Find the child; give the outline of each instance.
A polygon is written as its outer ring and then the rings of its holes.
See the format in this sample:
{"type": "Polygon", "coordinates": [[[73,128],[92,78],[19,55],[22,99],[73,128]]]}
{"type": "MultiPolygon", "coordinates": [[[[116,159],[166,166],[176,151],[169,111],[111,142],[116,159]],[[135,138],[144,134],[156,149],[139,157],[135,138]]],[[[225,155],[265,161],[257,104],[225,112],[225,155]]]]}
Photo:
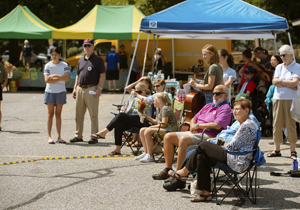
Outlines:
{"type": "Polygon", "coordinates": [[[44,103],[47,105],[48,111],[47,123],[48,141],[49,144],[55,144],[55,141],[51,137],[51,132],[54,113],[56,118],[56,127],[58,136],[56,143],[67,143],[61,139],[61,115],[63,104],[66,104],[66,94],[65,81],[69,81],[70,74],[68,66],[65,62],[60,61],[59,58],[61,56],[61,52],[59,48],[53,47],[50,51],[52,61],[48,62],[45,66],[44,76],[46,84],[44,103]],[[63,68],[63,75],[50,73],[54,71],[58,68],[63,68]]]}
{"type": "Polygon", "coordinates": [[[152,156],[153,148],[153,141],[152,136],[153,134],[158,132],[159,124],[159,123],[163,123],[172,124],[174,125],[161,125],[159,132],[160,134],[164,135],[168,132],[172,132],[177,131],[177,123],[175,115],[172,109],[171,104],[170,98],[169,98],[167,93],[160,92],[155,95],[154,100],[154,107],[157,108],[156,111],[157,115],[156,119],[154,119],[145,114],[141,115],[143,116],[150,122],[157,125],[154,125],[149,127],[145,127],[140,129],[140,136],[144,149],[144,153],[138,157],[136,157],[136,160],[139,160],[144,163],[151,162],[155,161],[154,160],[152,156]]]}

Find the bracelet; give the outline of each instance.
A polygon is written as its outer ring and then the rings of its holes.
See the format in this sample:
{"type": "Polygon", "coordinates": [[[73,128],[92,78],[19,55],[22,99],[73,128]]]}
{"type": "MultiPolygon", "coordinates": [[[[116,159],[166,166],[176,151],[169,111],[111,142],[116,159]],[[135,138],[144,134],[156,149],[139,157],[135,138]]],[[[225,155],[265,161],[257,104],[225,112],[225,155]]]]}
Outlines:
{"type": "Polygon", "coordinates": [[[98,88],[101,90],[102,90],[102,87],[99,86],[98,88]]]}

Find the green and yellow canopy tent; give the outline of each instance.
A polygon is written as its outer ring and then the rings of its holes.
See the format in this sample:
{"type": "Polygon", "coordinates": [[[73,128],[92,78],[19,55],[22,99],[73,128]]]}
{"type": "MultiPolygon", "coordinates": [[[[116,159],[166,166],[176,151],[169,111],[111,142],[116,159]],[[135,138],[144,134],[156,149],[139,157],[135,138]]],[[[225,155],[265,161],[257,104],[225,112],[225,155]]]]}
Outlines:
{"type": "Polygon", "coordinates": [[[21,39],[48,39],[52,38],[52,32],[55,28],[47,24],[42,21],[29,10],[26,6],[22,6],[18,5],[15,9],[2,18],[0,20],[0,38],[21,39]]]}
{"type": "MultiPolygon", "coordinates": [[[[137,39],[139,33],[139,29],[141,21],[145,16],[142,12],[139,11],[136,7],[132,5],[124,6],[106,6],[96,5],[88,14],[79,21],[73,25],[64,28],[53,30],[53,39],[84,39],[88,38],[95,39],[104,39],[133,40],[137,39]]],[[[147,39],[147,34],[142,34],[139,39],[147,39]]]]}

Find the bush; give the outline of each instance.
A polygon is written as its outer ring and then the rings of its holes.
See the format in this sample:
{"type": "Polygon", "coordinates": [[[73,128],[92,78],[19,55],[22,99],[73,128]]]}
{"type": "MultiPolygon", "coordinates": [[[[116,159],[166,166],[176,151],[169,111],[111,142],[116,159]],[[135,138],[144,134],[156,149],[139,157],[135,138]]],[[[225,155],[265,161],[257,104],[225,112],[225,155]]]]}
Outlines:
{"type": "Polygon", "coordinates": [[[82,51],[77,47],[72,47],[67,50],[68,57],[71,57],[80,53],[82,51]]]}

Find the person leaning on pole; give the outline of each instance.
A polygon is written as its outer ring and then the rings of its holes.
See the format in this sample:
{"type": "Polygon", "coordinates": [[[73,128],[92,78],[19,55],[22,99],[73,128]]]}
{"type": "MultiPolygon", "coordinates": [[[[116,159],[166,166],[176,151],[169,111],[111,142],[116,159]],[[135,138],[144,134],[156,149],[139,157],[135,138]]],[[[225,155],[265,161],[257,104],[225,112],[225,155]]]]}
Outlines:
{"type": "MultiPolygon", "coordinates": [[[[94,41],[91,39],[86,39],[83,43],[83,48],[85,53],[83,57],[79,59],[77,69],[77,74],[75,80],[74,88],[72,94],[74,99],[76,99],[76,115],[75,119],[76,125],[75,137],[70,140],[71,143],[79,142],[83,142],[83,130],[84,116],[87,109],[88,109],[90,115],[91,123],[91,134],[98,132],[98,114],[99,98],[101,94],[105,78],[105,71],[104,62],[102,58],[94,54],[94,41]],[[94,92],[94,94],[90,94],[90,91],[94,92]]],[[[89,144],[94,144],[99,141],[96,139],[90,139],[89,144]]]]}

